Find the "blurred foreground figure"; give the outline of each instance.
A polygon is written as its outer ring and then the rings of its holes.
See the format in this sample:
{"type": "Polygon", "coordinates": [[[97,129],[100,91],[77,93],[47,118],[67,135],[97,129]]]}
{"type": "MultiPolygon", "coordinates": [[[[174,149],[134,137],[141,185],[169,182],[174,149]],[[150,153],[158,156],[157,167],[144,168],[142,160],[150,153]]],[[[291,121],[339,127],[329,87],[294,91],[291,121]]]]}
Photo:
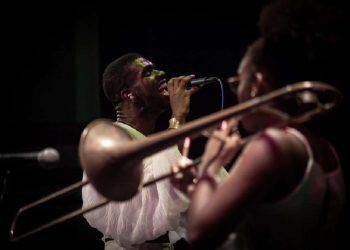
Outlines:
{"type": "MultiPolygon", "coordinates": [[[[234,122],[230,122],[220,130],[215,131],[216,138],[209,139],[201,165],[196,188],[192,197],[188,217],[188,239],[194,249],[214,249],[222,245],[230,234],[231,243],[224,245],[228,249],[334,249],[334,241],[337,225],[345,201],[344,182],[340,164],[336,150],[328,141],[300,126],[277,128],[269,127],[279,121],[277,117],[259,111],[242,119],[239,127],[241,132],[245,134],[260,133],[245,146],[236,159],[225,182],[219,186],[213,179],[219,167],[229,162],[238,151],[240,136],[233,132],[234,122]]],[[[319,53],[321,48],[327,49],[325,37],[308,35],[297,30],[281,32],[280,27],[258,39],[248,48],[239,66],[238,73],[239,84],[237,95],[240,103],[289,84],[308,80],[329,82],[325,72],[326,66],[319,53]]],[[[297,100],[290,100],[274,104],[276,108],[292,113],[300,108],[297,100]]]]}

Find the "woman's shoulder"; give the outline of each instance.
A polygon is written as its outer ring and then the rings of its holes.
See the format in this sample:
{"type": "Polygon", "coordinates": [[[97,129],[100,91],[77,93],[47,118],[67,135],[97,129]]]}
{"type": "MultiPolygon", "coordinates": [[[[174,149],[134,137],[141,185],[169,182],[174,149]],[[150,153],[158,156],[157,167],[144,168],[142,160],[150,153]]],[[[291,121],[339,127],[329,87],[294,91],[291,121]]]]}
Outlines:
{"type": "Polygon", "coordinates": [[[296,129],[287,127],[288,128],[275,128],[271,127],[273,128],[268,128],[256,136],[255,140],[251,141],[254,143],[257,143],[262,141],[270,147],[276,151],[276,153],[287,154],[299,154],[304,157],[310,146],[308,140],[304,134],[300,131],[296,129]]]}
{"type": "Polygon", "coordinates": [[[309,159],[312,153],[311,148],[306,138],[303,133],[295,129],[291,132],[292,129],[278,128],[268,128],[262,132],[257,135],[249,144],[251,151],[263,151],[266,156],[264,158],[271,158],[272,162],[271,166],[277,168],[279,171],[282,167],[286,169],[295,169],[295,167],[299,165],[302,170],[306,166],[309,159]]]}

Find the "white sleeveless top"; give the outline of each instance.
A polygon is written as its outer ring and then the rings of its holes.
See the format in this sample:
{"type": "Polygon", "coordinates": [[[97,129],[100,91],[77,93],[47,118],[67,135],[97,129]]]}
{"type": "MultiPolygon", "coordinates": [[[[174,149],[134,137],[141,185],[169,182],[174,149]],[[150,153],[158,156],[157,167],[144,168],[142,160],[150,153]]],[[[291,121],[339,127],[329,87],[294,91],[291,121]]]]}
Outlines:
{"type": "Polygon", "coordinates": [[[310,249],[327,249],[325,243],[329,240],[332,230],[334,230],[344,203],[345,196],[343,179],[340,166],[333,172],[326,174],[314,160],[313,153],[309,144],[305,137],[298,130],[291,128],[286,128],[286,132],[295,135],[305,146],[308,152],[309,158],[303,179],[295,189],[286,197],[278,202],[267,204],[261,204],[250,212],[231,237],[233,244],[230,248],[243,250],[254,249],[293,250],[310,249]]]}
{"type": "MultiPolygon", "coordinates": [[[[185,228],[182,222],[183,213],[188,209],[188,204],[182,200],[170,183],[169,178],[141,190],[137,195],[128,201],[118,202],[110,202],[105,206],[84,215],[89,224],[103,233],[105,238],[113,238],[115,242],[119,245],[117,249],[132,249],[147,240],[155,239],[169,231],[169,236],[171,241],[175,242],[181,238],[185,238],[185,228]]],[[[172,165],[182,156],[175,145],[143,160],[144,168],[143,182],[146,182],[159,176],[170,172],[172,165]]],[[[87,185],[82,189],[83,204],[83,208],[95,204],[104,198],[96,191],[92,185],[87,185]]],[[[117,125],[123,128],[132,138],[137,140],[145,138],[145,136],[133,128],[125,124],[117,123],[117,125]]],[[[85,173],[83,179],[86,179],[85,173]]]]}
{"type": "MultiPolygon", "coordinates": [[[[186,212],[189,205],[189,201],[187,197],[172,186],[169,179],[165,179],[147,187],[142,189],[137,195],[128,201],[120,202],[110,202],[105,206],[84,215],[89,224],[104,234],[103,239],[108,238],[112,238],[115,240],[106,242],[105,249],[138,249],[138,245],[148,240],[156,239],[168,232],[170,243],[174,243],[182,238],[186,239],[186,212]]],[[[172,165],[180,159],[181,155],[177,146],[173,146],[143,160],[143,182],[146,182],[162,175],[170,173],[172,165]]],[[[92,185],[87,185],[82,188],[83,208],[96,204],[104,199],[95,189],[92,185]]],[[[146,137],[134,128],[122,123],[115,123],[122,128],[135,140],[141,140],[146,137]]],[[[221,168],[218,175],[218,180],[221,181],[227,177],[227,171],[223,168],[221,168]]],[[[83,180],[87,178],[84,172],[83,180]]]]}

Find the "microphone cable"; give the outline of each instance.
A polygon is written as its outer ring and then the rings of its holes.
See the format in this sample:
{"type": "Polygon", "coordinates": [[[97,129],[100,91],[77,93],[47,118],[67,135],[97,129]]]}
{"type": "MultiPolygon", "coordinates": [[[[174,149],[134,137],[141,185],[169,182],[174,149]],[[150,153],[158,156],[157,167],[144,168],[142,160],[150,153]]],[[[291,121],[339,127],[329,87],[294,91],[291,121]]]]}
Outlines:
{"type": "Polygon", "coordinates": [[[220,78],[217,77],[216,80],[219,82],[221,91],[221,111],[223,111],[224,107],[224,89],[223,84],[220,78]]]}

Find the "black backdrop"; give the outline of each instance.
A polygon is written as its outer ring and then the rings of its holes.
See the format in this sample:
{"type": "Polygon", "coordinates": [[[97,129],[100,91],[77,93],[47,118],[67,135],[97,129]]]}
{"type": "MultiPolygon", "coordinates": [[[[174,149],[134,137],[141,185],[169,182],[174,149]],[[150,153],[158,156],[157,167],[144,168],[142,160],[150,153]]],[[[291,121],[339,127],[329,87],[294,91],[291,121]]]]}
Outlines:
{"type": "MultiPolygon", "coordinates": [[[[36,249],[59,248],[104,249],[100,239],[101,235],[94,229],[90,228],[82,217],[45,231],[18,243],[8,243],[9,224],[18,208],[43,196],[81,179],[82,174],[77,157],[77,150],[80,134],[87,123],[98,117],[114,118],[113,110],[102,94],[100,87],[100,76],[103,69],[110,61],[127,52],[137,52],[154,61],[159,68],[167,72],[169,77],[185,74],[194,74],[198,77],[209,76],[216,76],[223,80],[234,74],[246,46],[259,35],[256,23],[262,6],[269,1],[233,1],[229,4],[210,3],[190,7],[177,3],[147,5],[136,3],[132,6],[102,5],[79,5],[65,6],[52,3],[36,6],[32,4],[5,6],[4,10],[10,14],[1,18],[2,24],[3,75],[1,85],[1,108],[0,153],[37,151],[49,146],[57,148],[61,154],[62,160],[60,166],[50,171],[40,168],[37,164],[0,162],[0,189],[3,198],[0,202],[0,249],[25,249],[29,247],[36,249]]],[[[345,96],[345,100],[340,108],[328,116],[316,119],[311,125],[333,142],[341,154],[346,180],[349,180],[349,164],[346,132],[349,125],[345,118],[348,113],[346,66],[340,70],[339,85],[345,96]]],[[[79,191],[71,196],[40,208],[24,218],[20,229],[30,228],[73,208],[77,208],[82,204],[79,191]]],[[[193,97],[189,121],[220,109],[220,89],[218,85],[211,85],[204,88],[193,97]]],[[[345,228],[349,217],[345,212],[339,236],[341,241],[347,244],[345,228]]],[[[225,86],[225,108],[237,102],[225,86]]],[[[204,140],[198,140],[191,152],[195,157],[202,151],[204,140]]],[[[159,120],[158,130],[166,126],[170,114],[166,113],[159,120]]],[[[340,1],[333,1],[331,5],[343,10],[348,5],[340,1]]]]}

